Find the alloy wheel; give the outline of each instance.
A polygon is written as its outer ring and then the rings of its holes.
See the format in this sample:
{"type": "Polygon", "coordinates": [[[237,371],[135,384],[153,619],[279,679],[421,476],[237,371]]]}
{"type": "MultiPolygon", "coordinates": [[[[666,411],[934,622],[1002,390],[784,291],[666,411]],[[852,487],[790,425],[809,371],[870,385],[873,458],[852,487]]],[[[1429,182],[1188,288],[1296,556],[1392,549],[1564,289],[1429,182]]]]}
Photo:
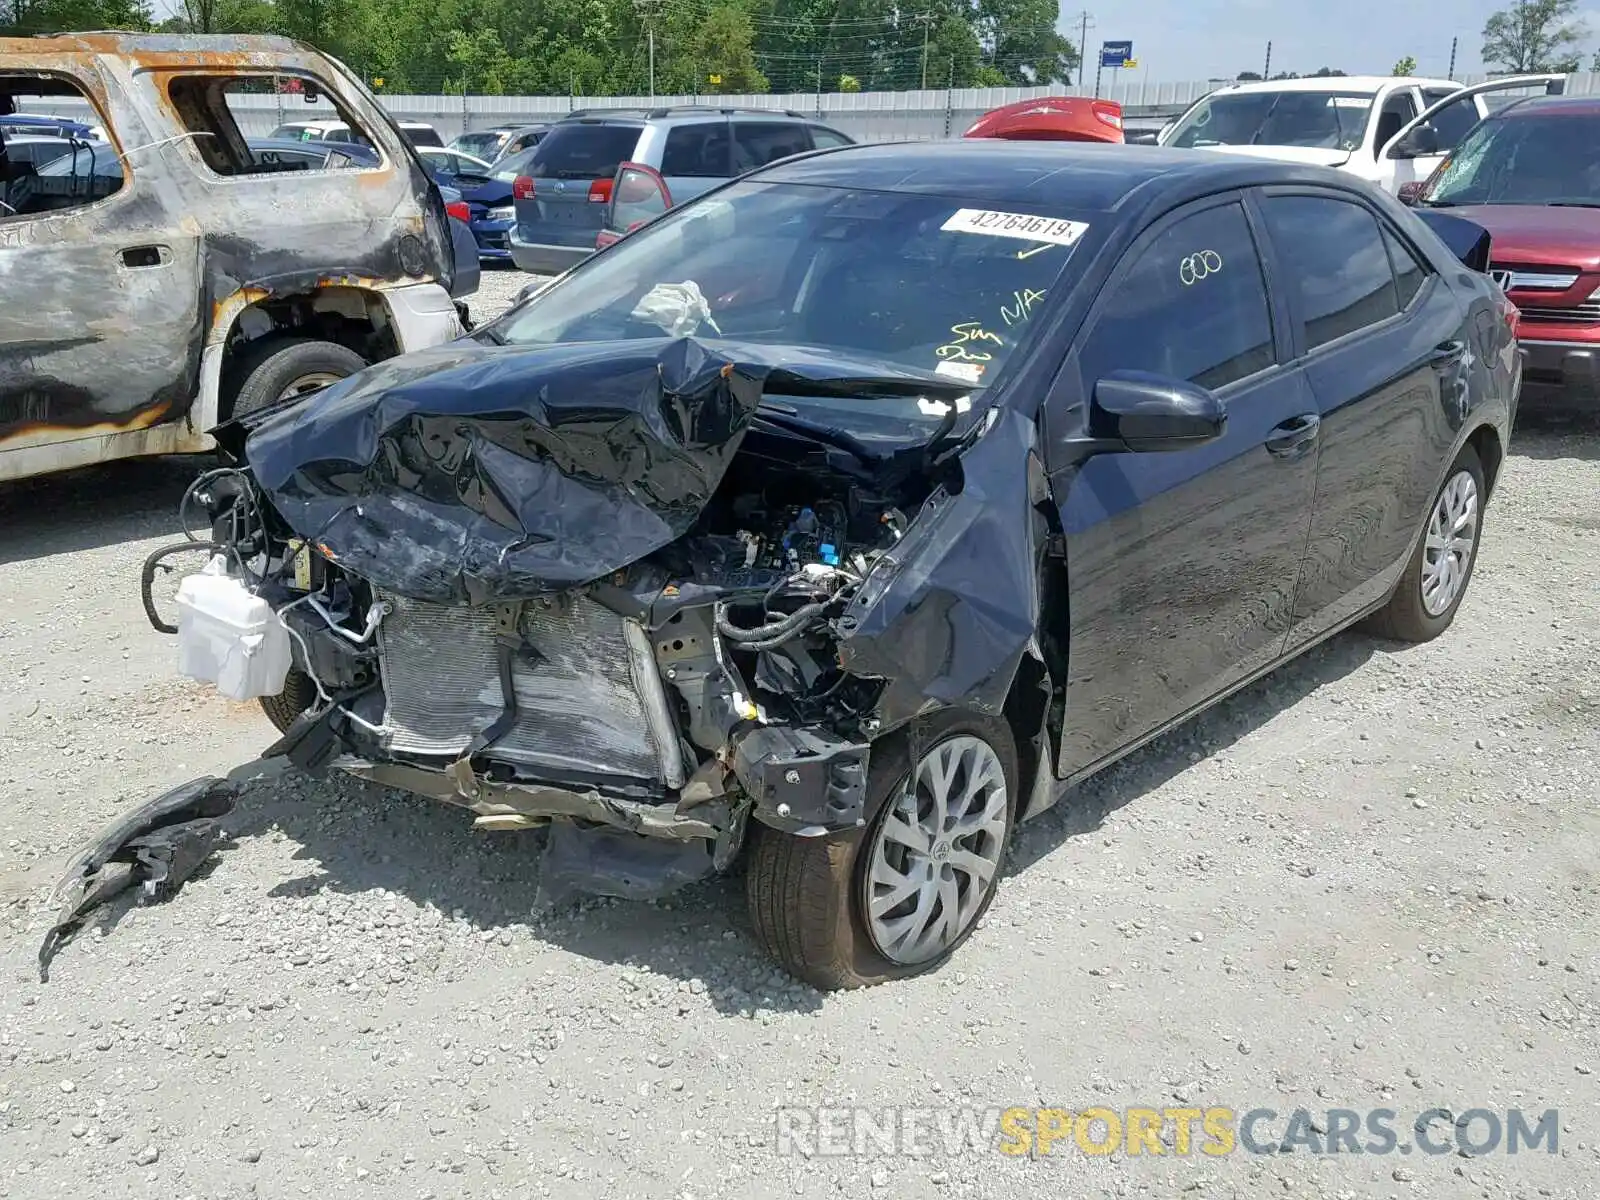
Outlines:
{"type": "Polygon", "coordinates": [[[883,956],[904,966],[928,962],[944,953],[969,930],[995,885],[1009,822],[1005,772],[997,753],[986,741],[971,735],[957,735],[930,748],[915,765],[897,794],[893,795],[871,846],[865,882],[866,927],[883,956]]]}
{"type": "Polygon", "coordinates": [[[1422,604],[1429,616],[1438,617],[1446,613],[1459,596],[1467,578],[1474,551],[1479,510],[1478,485],[1470,471],[1460,470],[1447,481],[1434,506],[1428,525],[1420,581],[1422,604]]]}

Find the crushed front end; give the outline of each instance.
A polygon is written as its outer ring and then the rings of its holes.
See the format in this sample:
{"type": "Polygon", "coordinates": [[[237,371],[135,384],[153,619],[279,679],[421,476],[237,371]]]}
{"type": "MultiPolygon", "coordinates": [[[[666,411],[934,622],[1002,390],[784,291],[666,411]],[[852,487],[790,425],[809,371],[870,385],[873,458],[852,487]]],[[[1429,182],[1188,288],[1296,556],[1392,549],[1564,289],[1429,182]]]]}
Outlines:
{"type": "Polygon", "coordinates": [[[822,364],[754,349],[669,339],[513,352],[460,343],[383,364],[318,396],[216,433],[238,464],[203,478],[192,498],[210,513],[212,563],[181,590],[178,633],[184,670],[239,699],[259,698],[284,735],[269,751],[311,772],[336,769],[468,808],[484,828],[548,827],[545,887],[646,899],[730,866],[753,819],[790,834],[821,835],[865,825],[869,759],[891,686],[881,672],[849,669],[843,644],[861,620],[863,585],[937,490],[960,390],[946,381],[822,364]],[[763,408],[763,397],[868,388],[902,396],[947,393],[949,419],[868,448],[847,433],[763,408]]]}

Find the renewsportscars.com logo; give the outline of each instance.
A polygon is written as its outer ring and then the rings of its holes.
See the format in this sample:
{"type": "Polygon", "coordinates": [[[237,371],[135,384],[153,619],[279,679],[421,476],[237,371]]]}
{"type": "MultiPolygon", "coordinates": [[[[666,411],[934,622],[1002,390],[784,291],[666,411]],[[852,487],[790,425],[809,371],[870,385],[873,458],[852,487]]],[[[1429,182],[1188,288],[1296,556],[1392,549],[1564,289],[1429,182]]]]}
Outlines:
{"type": "Polygon", "coordinates": [[[952,1156],[977,1153],[1036,1158],[1064,1152],[1095,1156],[1223,1156],[1242,1152],[1254,1155],[1301,1153],[1313,1155],[1444,1155],[1463,1152],[1474,1157],[1531,1152],[1559,1153],[1560,1110],[1531,1113],[1475,1107],[1458,1111],[1440,1107],[1404,1114],[1390,1108],[1279,1111],[1262,1107],[1240,1111],[1230,1107],[1086,1107],[1010,1107],[780,1107],[776,1115],[777,1152],[805,1157],[952,1156]]]}

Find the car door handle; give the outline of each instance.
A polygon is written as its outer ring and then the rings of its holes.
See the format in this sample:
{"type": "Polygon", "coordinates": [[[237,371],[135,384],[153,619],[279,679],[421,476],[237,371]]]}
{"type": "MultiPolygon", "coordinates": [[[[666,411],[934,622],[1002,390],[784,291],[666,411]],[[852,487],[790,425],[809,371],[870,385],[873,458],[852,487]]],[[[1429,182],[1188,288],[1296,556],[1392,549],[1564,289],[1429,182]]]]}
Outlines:
{"type": "Polygon", "coordinates": [[[145,245],[126,248],[120,251],[119,257],[122,264],[130,268],[145,268],[161,266],[171,261],[171,250],[165,245],[145,245]]]}
{"type": "Polygon", "coordinates": [[[1312,444],[1318,435],[1320,427],[1320,416],[1308,413],[1297,416],[1275,427],[1265,442],[1266,448],[1271,454],[1282,457],[1296,457],[1312,444]]]}
{"type": "Polygon", "coordinates": [[[1441,369],[1453,365],[1463,357],[1467,344],[1461,340],[1453,340],[1437,345],[1429,356],[1430,365],[1437,369],[1441,369]]]}

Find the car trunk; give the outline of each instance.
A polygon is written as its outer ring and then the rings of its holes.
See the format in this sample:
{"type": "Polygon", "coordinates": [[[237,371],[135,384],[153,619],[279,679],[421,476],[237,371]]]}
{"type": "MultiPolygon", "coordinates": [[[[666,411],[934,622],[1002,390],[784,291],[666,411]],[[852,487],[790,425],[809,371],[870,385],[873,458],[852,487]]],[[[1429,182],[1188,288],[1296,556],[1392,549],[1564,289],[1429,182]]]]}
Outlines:
{"type": "Polygon", "coordinates": [[[639,124],[582,120],[558,125],[541,142],[516,185],[515,204],[518,237],[528,244],[592,249],[605,220],[611,182],[620,164],[632,156],[642,128],[639,124]]]}

